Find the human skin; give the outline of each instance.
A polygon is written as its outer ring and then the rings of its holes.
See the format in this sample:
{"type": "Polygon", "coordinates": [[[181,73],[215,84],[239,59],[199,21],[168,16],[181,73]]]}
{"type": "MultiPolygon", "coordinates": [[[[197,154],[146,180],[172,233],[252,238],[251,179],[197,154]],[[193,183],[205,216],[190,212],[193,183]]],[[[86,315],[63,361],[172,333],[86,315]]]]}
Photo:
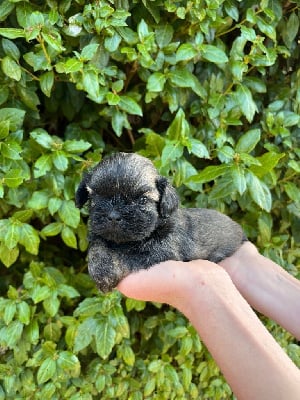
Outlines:
{"type": "Polygon", "coordinates": [[[251,242],[246,242],[235,254],[219,263],[227,271],[236,287],[242,295],[252,307],[275,321],[282,326],[300,341],[300,280],[296,279],[281,267],[269,259],[259,254],[255,246],[251,242]]]}
{"type": "Polygon", "coordinates": [[[256,307],[272,313],[283,324],[291,326],[292,330],[297,333],[296,306],[286,303],[281,305],[280,301],[299,302],[300,288],[296,282],[271,263],[261,256],[251,244],[245,243],[239,253],[222,262],[222,266],[203,260],[192,261],[187,263],[175,261],[168,261],[130,275],[122,280],[117,288],[125,295],[136,299],[170,304],[182,312],[192,323],[220,368],[233,391],[239,400],[249,400],[253,399],[264,400],[300,400],[300,371],[265,328],[239,290],[239,284],[244,295],[253,302],[256,307]],[[291,296],[287,295],[280,289],[279,301],[275,301],[276,281],[288,288],[296,286],[291,296]],[[246,270],[256,265],[250,285],[245,283],[246,277],[251,274],[246,270]],[[290,311],[291,306],[292,322],[288,322],[290,316],[284,316],[283,307],[288,315],[290,311]],[[274,297],[274,307],[279,309],[278,314],[270,308],[274,297]],[[237,269],[243,261],[248,267],[237,269]],[[258,284],[259,288],[253,288],[253,284],[258,284]],[[260,271],[266,266],[264,274],[260,271]],[[271,283],[263,282],[270,279],[271,283]]]}

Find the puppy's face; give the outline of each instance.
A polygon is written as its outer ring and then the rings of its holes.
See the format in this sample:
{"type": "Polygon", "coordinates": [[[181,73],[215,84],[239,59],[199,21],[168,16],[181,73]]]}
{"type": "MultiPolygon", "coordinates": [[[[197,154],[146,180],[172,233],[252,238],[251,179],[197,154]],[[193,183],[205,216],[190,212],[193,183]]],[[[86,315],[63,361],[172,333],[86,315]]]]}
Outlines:
{"type": "Polygon", "coordinates": [[[151,161],[139,155],[126,153],[118,153],[105,159],[100,163],[83,179],[76,193],[76,204],[80,207],[89,199],[90,217],[90,229],[92,237],[99,237],[117,243],[123,243],[143,240],[148,237],[158,226],[162,219],[167,218],[178,206],[178,198],[176,192],[169,184],[166,179],[159,176],[151,161]]]}

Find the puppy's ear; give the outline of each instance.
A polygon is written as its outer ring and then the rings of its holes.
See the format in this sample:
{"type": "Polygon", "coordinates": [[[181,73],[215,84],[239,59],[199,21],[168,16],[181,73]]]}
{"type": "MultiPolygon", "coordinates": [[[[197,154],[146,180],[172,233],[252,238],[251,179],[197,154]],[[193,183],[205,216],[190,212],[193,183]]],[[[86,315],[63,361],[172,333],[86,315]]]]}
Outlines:
{"type": "Polygon", "coordinates": [[[75,194],[75,203],[76,207],[81,208],[82,208],[84,204],[88,201],[89,195],[90,193],[91,195],[91,190],[88,185],[90,180],[91,174],[87,173],[83,178],[79,185],[75,194]]]}
{"type": "Polygon", "coordinates": [[[157,181],[157,187],[160,194],[159,207],[159,211],[160,215],[164,218],[167,217],[174,211],[178,208],[179,203],[179,199],[177,194],[175,190],[171,185],[166,178],[162,177],[159,177],[157,181]]]}

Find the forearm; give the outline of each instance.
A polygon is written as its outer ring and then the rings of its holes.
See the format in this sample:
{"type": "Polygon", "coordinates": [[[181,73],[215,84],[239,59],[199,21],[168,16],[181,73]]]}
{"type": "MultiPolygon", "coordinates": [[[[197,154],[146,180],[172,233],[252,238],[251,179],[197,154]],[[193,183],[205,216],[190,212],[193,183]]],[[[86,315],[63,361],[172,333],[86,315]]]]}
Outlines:
{"type": "Polygon", "coordinates": [[[300,340],[300,281],[289,274],[282,268],[270,260],[258,253],[254,245],[248,242],[243,245],[234,255],[220,263],[226,270],[240,292],[253,308],[276,321],[296,337],[300,340]]]}
{"type": "Polygon", "coordinates": [[[216,275],[206,279],[195,271],[191,284],[190,292],[194,299],[189,302],[185,302],[177,306],[191,321],[219,366],[235,394],[239,400],[260,399],[269,399],[276,400],[283,399],[296,400],[300,398],[300,372],[264,327],[250,307],[236,289],[226,273],[222,274],[217,269],[211,273],[216,275]]]}

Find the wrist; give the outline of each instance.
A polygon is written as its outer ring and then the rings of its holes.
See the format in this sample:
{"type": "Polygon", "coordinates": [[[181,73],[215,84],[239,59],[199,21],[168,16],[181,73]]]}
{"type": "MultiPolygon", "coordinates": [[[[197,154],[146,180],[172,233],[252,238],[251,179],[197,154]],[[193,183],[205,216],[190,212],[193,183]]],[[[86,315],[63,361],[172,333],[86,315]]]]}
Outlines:
{"type": "Polygon", "coordinates": [[[228,290],[234,286],[229,275],[223,268],[218,265],[205,260],[196,260],[182,264],[185,264],[182,266],[177,265],[180,269],[177,281],[178,285],[172,305],[177,308],[189,318],[194,312],[198,313],[200,307],[206,312],[208,308],[220,299],[228,294],[228,290]]]}

